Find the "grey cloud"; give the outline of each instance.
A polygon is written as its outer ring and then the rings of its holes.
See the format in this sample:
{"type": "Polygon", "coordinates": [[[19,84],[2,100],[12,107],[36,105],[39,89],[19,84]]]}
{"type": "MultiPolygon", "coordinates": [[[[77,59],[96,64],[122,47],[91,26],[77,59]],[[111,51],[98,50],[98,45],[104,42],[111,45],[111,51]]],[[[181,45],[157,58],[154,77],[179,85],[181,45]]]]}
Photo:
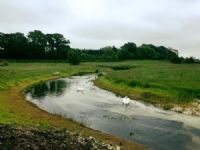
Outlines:
{"type": "Polygon", "coordinates": [[[195,56],[200,58],[199,45],[200,33],[199,35],[200,27],[200,0],[119,0],[41,0],[0,0],[0,32],[15,32],[17,31],[26,33],[31,30],[39,29],[45,32],[60,32],[70,39],[73,47],[88,48],[97,48],[108,45],[112,45],[121,46],[124,42],[133,41],[139,45],[143,43],[150,43],[158,45],[163,45],[177,49],[179,49],[181,55],[188,56],[195,56]]]}

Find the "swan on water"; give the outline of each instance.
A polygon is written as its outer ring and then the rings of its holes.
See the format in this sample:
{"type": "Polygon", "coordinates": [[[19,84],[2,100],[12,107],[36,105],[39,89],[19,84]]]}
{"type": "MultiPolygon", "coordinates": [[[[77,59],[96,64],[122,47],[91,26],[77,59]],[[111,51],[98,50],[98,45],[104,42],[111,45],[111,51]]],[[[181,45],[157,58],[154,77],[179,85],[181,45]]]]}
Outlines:
{"type": "Polygon", "coordinates": [[[130,100],[127,96],[122,99],[123,104],[128,105],[130,102],[130,100]]]}
{"type": "Polygon", "coordinates": [[[77,91],[83,92],[85,90],[81,87],[79,87],[78,86],[77,91]]]}

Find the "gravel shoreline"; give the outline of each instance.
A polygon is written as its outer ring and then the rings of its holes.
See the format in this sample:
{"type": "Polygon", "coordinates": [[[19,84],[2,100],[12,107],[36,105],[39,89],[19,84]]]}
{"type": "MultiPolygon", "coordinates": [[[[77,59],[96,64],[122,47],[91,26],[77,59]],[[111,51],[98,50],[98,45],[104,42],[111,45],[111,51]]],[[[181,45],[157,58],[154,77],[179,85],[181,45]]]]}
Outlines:
{"type": "Polygon", "coordinates": [[[120,146],[115,148],[111,145],[110,144],[106,144],[98,140],[93,137],[84,137],[80,135],[77,133],[70,132],[66,130],[46,130],[32,129],[16,128],[5,125],[0,125],[0,149],[3,150],[120,150],[120,146]]]}

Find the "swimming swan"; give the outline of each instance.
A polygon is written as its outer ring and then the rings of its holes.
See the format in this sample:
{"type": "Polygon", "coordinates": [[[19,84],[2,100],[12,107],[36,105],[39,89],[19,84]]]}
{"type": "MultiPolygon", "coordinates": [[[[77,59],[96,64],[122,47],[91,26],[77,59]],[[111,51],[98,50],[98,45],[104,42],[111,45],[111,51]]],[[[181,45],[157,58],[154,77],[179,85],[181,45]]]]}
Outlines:
{"type": "Polygon", "coordinates": [[[130,100],[127,96],[122,99],[123,104],[128,105],[130,102],[130,100]]]}
{"type": "Polygon", "coordinates": [[[77,91],[83,92],[85,90],[81,87],[79,87],[78,86],[77,91]]]}

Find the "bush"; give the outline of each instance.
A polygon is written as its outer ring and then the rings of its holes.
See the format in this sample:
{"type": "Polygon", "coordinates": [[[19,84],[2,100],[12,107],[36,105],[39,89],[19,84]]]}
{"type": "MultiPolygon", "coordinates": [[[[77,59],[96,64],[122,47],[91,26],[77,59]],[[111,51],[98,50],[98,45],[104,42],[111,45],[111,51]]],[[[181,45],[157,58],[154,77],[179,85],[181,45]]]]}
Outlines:
{"type": "Polygon", "coordinates": [[[172,57],[170,60],[171,62],[177,64],[181,64],[182,63],[182,59],[177,56],[178,57],[172,57]]]}
{"type": "Polygon", "coordinates": [[[8,62],[4,60],[0,60],[0,66],[4,67],[2,66],[8,66],[8,62]]]}
{"type": "Polygon", "coordinates": [[[187,58],[185,58],[185,63],[195,63],[195,58],[191,57],[187,58]]]}
{"type": "Polygon", "coordinates": [[[80,53],[77,51],[71,51],[69,54],[69,60],[70,64],[75,65],[79,65],[80,64],[81,56],[80,58],[80,53]]]}

